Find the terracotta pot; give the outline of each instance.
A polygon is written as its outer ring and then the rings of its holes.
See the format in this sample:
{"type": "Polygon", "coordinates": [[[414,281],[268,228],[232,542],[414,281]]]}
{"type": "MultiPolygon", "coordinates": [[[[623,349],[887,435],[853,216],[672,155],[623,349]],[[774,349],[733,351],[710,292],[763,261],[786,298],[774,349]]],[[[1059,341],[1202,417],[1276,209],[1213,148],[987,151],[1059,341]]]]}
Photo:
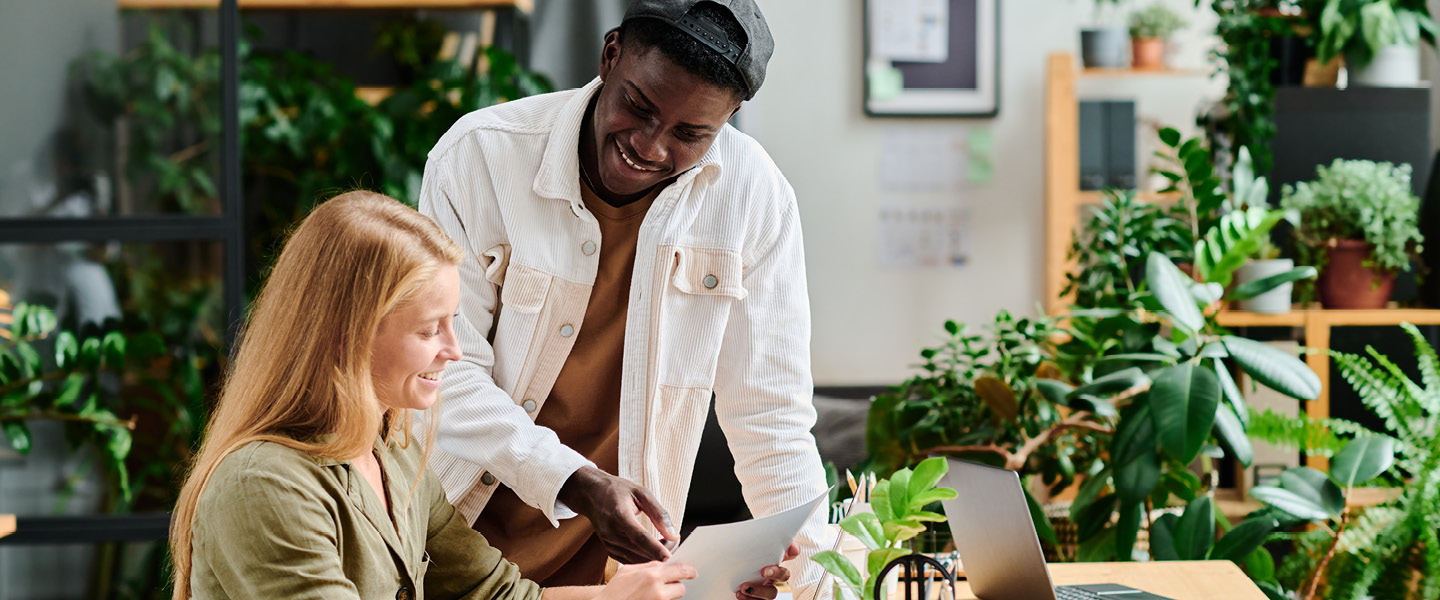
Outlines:
{"type": "Polygon", "coordinates": [[[1372,246],[1363,240],[1336,240],[1328,251],[1328,264],[1320,275],[1318,283],[1321,302],[1325,308],[1340,309],[1375,309],[1384,308],[1393,293],[1395,278],[1393,273],[1379,273],[1362,265],[1371,256],[1372,246]]]}
{"type": "Polygon", "coordinates": [[[1132,69],[1165,69],[1165,60],[1164,56],[1165,42],[1163,38],[1132,38],[1132,69]]]}

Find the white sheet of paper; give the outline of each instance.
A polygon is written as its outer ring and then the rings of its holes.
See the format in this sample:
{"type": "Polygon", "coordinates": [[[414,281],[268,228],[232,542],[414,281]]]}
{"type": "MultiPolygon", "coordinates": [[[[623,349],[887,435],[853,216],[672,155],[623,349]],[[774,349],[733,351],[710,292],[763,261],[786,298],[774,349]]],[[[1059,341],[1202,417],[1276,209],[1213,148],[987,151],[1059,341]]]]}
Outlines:
{"type": "Polygon", "coordinates": [[[948,59],[949,5],[948,0],[872,0],[872,55],[888,60],[943,63],[948,59]]]}
{"type": "Polygon", "coordinates": [[[734,523],[698,527],[682,542],[668,561],[690,563],[697,570],[697,579],[685,581],[686,591],[685,598],[693,600],[731,600],[741,584],[762,579],[760,572],[764,567],[778,563],[806,520],[829,495],[828,491],[800,506],[765,517],[734,523]]]}

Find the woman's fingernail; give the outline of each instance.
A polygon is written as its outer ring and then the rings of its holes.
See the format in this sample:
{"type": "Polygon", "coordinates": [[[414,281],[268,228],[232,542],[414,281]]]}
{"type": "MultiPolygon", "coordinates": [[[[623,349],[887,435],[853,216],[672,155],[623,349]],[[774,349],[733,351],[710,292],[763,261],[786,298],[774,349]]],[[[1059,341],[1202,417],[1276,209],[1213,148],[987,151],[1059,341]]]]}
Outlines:
{"type": "Polygon", "coordinates": [[[747,595],[752,595],[754,590],[753,586],[747,586],[743,589],[743,593],[747,595]]]}
{"type": "Polygon", "coordinates": [[[774,567],[768,567],[764,569],[762,574],[766,577],[773,577],[775,573],[774,567]]]}

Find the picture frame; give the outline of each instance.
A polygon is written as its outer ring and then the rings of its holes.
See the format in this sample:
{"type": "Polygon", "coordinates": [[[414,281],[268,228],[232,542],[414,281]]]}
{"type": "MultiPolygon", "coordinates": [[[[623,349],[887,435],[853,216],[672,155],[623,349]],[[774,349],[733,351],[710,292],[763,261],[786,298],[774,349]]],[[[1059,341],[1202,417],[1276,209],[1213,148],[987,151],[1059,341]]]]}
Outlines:
{"type": "Polygon", "coordinates": [[[1000,0],[866,0],[864,11],[863,107],[866,115],[876,117],[994,117],[998,115],[1000,96],[1000,0]]]}

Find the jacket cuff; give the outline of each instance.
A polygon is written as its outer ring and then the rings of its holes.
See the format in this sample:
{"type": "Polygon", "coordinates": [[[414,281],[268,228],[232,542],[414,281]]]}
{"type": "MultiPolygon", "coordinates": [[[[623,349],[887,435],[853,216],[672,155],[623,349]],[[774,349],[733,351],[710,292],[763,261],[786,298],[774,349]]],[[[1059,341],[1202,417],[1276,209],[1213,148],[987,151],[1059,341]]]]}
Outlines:
{"type": "Polygon", "coordinates": [[[522,484],[514,489],[519,495],[520,490],[534,491],[535,495],[521,494],[521,500],[541,510],[553,527],[559,527],[559,520],[578,516],[578,514],[558,500],[559,491],[565,482],[581,467],[596,465],[565,445],[560,445],[547,456],[530,456],[523,464],[520,475],[522,484]]]}

